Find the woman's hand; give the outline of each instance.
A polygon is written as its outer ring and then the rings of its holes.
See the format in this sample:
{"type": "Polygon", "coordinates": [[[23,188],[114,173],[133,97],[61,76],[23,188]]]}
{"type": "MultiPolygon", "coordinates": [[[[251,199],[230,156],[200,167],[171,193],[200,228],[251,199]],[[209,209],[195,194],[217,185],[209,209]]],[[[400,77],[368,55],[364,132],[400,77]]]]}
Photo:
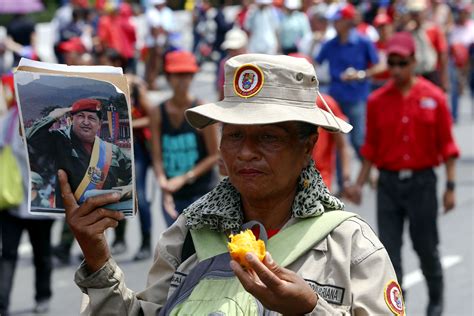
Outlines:
{"type": "Polygon", "coordinates": [[[180,214],[176,211],[176,207],[175,205],[173,195],[168,192],[163,191],[162,193],[163,195],[163,206],[165,211],[172,219],[176,219],[179,215],[180,214]]]}
{"type": "Polygon", "coordinates": [[[58,175],[66,216],[66,220],[72,232],[76,238],[83,253],[88,267],[91,273],[100,269],[107,261],[110,257],[110,253],[104,232],[108,228],[114,228],[118,226],[118,221],[124,219],[124,214],[121,212],[109,210],[101,207],[111,203],[119,202],[120,194],[114,193],[88,198],[82,205],[78,205],[69,185],[67,175],[63,170],[59,170],[58,175]]]}
{"type": "Polygon", "coordinates": [[[302,278],[292,271],[278,266],[267,252],[263,263],[259,261],[255,254],[251,253],[246,253],[246,258],[252,268],[245,270],[234,260],[230,262],[231,267],[245,289],[262,303],[267,308],[285,315],[301,315],[311,312],[317,304],[318,296],[306,282],[302,278]]]}
{"type": "Polygon", "coordinates": [[[172,178],[168,180],[166,189],[167,189],[168,192],[173,193],[177,192],[178,191],[186,184],[187,180],[185,176],[183,175],[179,176],[177,176],[172,178]]]}

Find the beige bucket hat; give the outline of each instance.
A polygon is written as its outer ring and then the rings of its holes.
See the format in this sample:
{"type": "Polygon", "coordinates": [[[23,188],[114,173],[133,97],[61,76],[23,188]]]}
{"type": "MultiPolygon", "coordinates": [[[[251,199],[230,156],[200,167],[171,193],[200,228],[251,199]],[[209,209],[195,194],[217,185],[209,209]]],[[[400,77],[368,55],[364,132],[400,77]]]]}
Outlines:
{"type": "Polygon", "coordinates": [[[186,119],[194,127],[199,129],[218,122],[243,125],[269,124],[290,121],[298,121],[305,122],[322,127],[330,131],[347,133],[352,129],[351,125],[336,117],[332,113],[319,109],[316,105],[316,97],[321,97],[318,90],[318,82],[314,68],[306,59],[296,57],[258,54],[243,54],[229,59],[225,65],[224,99],[218,102],[205,104],[189,109],[185,112],[186,119]]]}

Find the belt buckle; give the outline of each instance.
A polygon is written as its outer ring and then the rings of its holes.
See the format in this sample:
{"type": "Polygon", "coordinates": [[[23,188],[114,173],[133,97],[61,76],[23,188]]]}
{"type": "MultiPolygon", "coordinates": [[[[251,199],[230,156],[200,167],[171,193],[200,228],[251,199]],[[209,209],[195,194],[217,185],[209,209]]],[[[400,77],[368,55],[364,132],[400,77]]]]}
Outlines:
{"type": "Polygon", "coordinates": [[[398,176],[399,180],[403,180],[411,178],[413,175],[413,171],[409,169],[401,169],[398,174],[398,176]]]}

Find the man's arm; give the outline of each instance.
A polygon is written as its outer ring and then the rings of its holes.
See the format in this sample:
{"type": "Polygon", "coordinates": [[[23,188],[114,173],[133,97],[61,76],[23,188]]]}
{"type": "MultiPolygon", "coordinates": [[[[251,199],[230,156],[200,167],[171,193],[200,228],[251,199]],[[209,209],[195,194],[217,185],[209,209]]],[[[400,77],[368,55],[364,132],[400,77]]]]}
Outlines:
{"type": "Polygon", "coordinates": [[[446,170],[446,188],[443,197],[444,212],[447,213],[454,209],[455,205],[455,177],[456,179],[455,172],[455,158],[451,157],[445,162],[446,170]]]}
{"type": "Polygon", "coordinates": [[[54,138],[56,134],[49,131],[50,128],[56,121],[58,119],[70,111],[70,108],[58,108],[49,113],[48,115],[36,121],[30,128],[26,129],[26,137],[28,142],[28,146],[34,150],[34,154],[44,154],[42,153],[52,154],[54,148],[57,144],[54,138]]]}

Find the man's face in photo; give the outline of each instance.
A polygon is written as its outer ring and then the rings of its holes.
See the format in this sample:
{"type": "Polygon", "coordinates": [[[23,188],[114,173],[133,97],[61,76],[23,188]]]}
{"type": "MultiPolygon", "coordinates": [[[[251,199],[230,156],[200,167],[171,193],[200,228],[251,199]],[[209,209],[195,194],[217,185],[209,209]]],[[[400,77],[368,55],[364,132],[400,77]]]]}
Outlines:
{"type": "Polygon", "coordinates": [[[97,113],[93,112],[82,111],[73,115],[73,125],[72,129],[75,134],[81,141],[85,142],[90,143],[94,142],[95,137],[101,125],[101,122],[97,113]]]}

